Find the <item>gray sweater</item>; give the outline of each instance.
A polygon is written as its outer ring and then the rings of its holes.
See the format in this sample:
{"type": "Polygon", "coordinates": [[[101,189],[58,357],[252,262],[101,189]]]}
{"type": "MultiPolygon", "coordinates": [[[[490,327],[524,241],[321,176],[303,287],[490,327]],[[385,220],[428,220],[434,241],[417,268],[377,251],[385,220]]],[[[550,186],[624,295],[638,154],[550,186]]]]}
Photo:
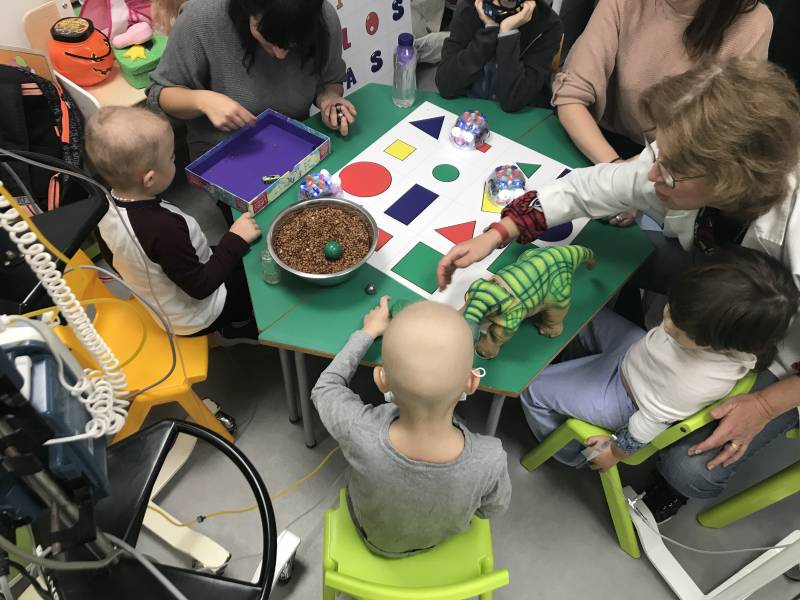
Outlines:
{"type": "Polygon", "coordinates": [[[398,416],[398,408],[395,404],[367,405],[347,387],[361,359],[373,342],[372,336],[361,330],[355,332],[320,377],[312,392],[312,399],[326,428],[339,444],[352,469],[348,490],[348,505],[355,524],[368,546],[377,553],[387,556],[402,556],[430,548],[468,529],[472,516],[491,518],[504,512],[510,500],[511,487],[507,469],[507,457],[498,438],[474,434],[457,422],[464,435],[465,445],[459,457],[446,465],[411,460],[393,448],[388,439],[389,426],[398,416]]]}
{"type": "MultiPolygon", "coordinates": [[[[149,104],[159,107],[159,97],[163,87],[182,87],[195,90],[204,89],[226,94],[256,116],[268,107],[290,117],[302,120],[306,118],[320,88],[327,83],[341,83],[345,76],[345,64],[342,58],[341,27],[335,8],[328,2],[323,2],[323,14],[328,27],[330,41],[327,59],[321,73],[314,74],[311,59],[301,69],[301,57],[292,52],[283,60],[276,59],[257,46],[253,63],[248,72],[242,63],[244,49],[227,13],[230,0],[190,0],[182,6],[161,61],[151,76],[152,84],[147,91],[149,104]]],[[[214,128],[206,116],[187,121],[187,141],[193,159],[229,135],[214,128]]]]}

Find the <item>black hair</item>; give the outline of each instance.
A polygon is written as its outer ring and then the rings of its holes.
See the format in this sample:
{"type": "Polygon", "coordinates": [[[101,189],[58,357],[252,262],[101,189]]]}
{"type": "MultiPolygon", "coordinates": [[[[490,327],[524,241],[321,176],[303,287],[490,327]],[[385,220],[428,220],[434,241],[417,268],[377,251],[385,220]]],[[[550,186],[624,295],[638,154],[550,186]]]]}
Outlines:
{"type": "Polygon", "coordinates": [[[758,0],[704,0],[684,32],[683,41],[690,58],[698,60],[706,56],[711,56],[717,53],[728,29],[734,22],[739,15],[754,10],[759,4],[758,0]]]}
{"type": "Polygon", "coordinates": [[[229,0],[228,12],[244,50],[242,63],[248,71],[253,64],[258,42],[253,36],[250,29],[250,17],[259,18],[258,32],[267,41],[283,49],[295,51],[300,54],[303,68],[308,61],[312,61],[314,73],[320,73],[327,59],[329,49],[330,37],[323,14],[323,3],[328,0],[229,0]]]}
{"type": "Polygon", "coordinates": [[[763,370],[774,360],[779,342],[784,338],[791,320],[797,312],[800,294],[789,271],[777,260],[755,250],[735,246],[716,251],[708,261],[686,271],[671,287],[668,297],[671,320],[697,344],[718,351],[735,351],[751,353],[757,357],[756,370],[763,370]]]}

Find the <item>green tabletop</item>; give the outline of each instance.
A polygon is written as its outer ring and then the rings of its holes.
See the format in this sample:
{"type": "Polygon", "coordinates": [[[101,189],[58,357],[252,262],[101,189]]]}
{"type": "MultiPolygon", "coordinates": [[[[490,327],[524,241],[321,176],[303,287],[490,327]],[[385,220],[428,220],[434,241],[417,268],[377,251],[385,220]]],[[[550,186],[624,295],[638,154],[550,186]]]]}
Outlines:
{"type": "MultiPolygon", "coordinates": [[[[243,259],[261,340],[264,344],[332,357],[343,345],[351,333],[360,327],[364,315],[384,293],[396,299],[413,299],[416,294],[369,265],[365,265],[347,282],[331,288],[317,287],[285,274],[279,285],[268,285],[262,281],[259,257],[263,241],[251,249],[243,259]],[[378,288],[374,297],[363,291],[370,282],[378,288]]],[[[515,337],[504,346],[499,357],[490,361],[479,360],[475,363],[487,369],[480,389],[516,397],[632,274],[651,250],[651,246],[637,226],[623,230],[592,221],[574,241],[592,248],[598,256],[598,267],[591,273],[582,268],[576,276],[572,308],[565,321],[565,332],[554,341],[540,336],[532,324],[526,323],[515,337]]],[[[472,99],[445,100],[434,94],[419,92],[414,107],[427,100],[454,113],[476,108],[486,113],[493,131],[572,166],[585,166],[585,160],[571,143],[550,110],[529,108],[514,114],[503,113],[496,103],[472,99]]],[[[339,170],[411,111],[393,106],[390,86],[370,84],[350,96],[358,111],[358,119],[348,138],[332,137],[332,154],[314,170],[325,168],[332,172],[339,170]]],[[[280,210],[296,201],[298,183],[255,217],[264,232],[280,210]]],[[[368,352],[364,361],[370,364],[380,362],[380,346],[377,342],[368,352]]],[[[512,261],[525,248],[514,243],[502,256],[512,261]]],[[[324,130],[318,115],[306,121],[312,128],[324,130]]]]}

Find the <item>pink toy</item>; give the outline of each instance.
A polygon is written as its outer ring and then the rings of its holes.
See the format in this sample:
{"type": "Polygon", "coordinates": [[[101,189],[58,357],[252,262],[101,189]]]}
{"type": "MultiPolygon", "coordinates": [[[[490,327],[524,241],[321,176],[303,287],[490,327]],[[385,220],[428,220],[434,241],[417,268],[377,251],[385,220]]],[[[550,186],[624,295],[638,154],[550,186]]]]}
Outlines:
{"type": "Polygon", "coordinates": [[[150,7],[150,0],[86,0],[81,9],[80,16],[87,19],[91,20],[95,28],[106,34],[112,41],[114,47],[121,48],[130,45],[143,43],[151,39],[152,33],[150,7]],[[121,41],[116,39],[122,35],[121,41]],[[132,29],[130,35],[126,35],[132,29]]]}

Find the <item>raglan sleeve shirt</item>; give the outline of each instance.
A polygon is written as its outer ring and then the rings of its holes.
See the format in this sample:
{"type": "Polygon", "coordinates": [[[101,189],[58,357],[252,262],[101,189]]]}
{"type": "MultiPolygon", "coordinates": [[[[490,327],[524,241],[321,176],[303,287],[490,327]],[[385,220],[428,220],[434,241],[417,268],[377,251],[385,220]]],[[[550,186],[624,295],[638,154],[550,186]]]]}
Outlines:
{"type": "Polygon", "coordinates": [[[249,246],[242,238],[231,232],[226,233],[215,248],[209,260],[204,263],[200,261],[192,241],[186,220],[179,214],[164,209],[151,211],[129,210],[128,215],[137,238],[148,258],[161,267],[165,275],[192,298],[203,299],[210,295],[223,284],[232,271],[241,261],[249,246]]]}

